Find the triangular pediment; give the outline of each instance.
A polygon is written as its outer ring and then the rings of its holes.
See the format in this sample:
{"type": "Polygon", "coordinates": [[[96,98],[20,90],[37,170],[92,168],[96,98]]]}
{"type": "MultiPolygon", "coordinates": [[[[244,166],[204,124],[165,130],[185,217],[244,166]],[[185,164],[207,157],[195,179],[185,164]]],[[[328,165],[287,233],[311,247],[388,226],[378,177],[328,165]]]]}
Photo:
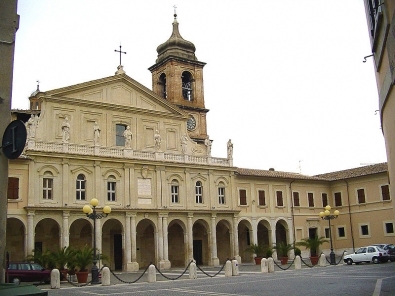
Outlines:
{"type": "Polygon", "coordinates": [[[79,84],[57,89],[45,92],[45,96],[55,98],[62,98],[62,101],[70,101],[71,104],[89,104],[96,103],[102,106],[111,106],[115,105],[137,109],[148,110],[184,116],[186,114],[172,103],[160,97],[152,91],[125,74],[120,74],[105,78],[91,81],[79,84]]]}

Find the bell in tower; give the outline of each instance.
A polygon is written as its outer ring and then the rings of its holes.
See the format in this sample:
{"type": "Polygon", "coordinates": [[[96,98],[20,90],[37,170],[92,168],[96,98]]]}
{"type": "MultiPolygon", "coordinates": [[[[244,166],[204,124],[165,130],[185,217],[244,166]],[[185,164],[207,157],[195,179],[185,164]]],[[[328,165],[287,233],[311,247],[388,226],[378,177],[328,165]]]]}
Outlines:
{"type": "Polygon", "coordinates": [[[170,38],[165,42],[157,47],[158,56],[154,65],[149,68],[152,74],[152,88],[154,92],[163,98],[173,103],[188,113],[189,117],[187,124],[188,133],[191,138],[198,142],[203,143],[207,136],[206,114],[209,110],[205,108],[204,100],[203,81],[203,68],[206,63],[198,61],[195,55],[195,47],[193,43],[183,39],[179,32],[179,25],[177,21],[177,14],[174,13],[173,29],[170,38]]]}

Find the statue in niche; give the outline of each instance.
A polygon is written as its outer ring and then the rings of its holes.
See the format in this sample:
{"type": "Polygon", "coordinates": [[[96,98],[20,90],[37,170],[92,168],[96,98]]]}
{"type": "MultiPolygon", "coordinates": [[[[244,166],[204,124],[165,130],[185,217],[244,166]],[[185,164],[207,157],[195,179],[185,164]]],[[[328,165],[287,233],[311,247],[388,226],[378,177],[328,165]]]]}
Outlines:
{"type": "Polygon", "coordinates": [[[128,125],[123,133],[123,136],[125,140],[125,148],[131,148],[132,140],[132,133],[129,125],[128,125]]]}
{"type": "Polygon", "coordinates": [[[209,138],[209,136],[205,139],[204,143],[207,149],[207,156],[211,156],[211,150],[212,142],[209,138]]]}
{"type": "Polygon", "coordinates": [[[161,137],[157,129],[155,131],[154,137],[154,141],[156,150],[159,150],[160,149],[161,141],[161,137]]]}
{"type": "Polygon", "coordinates": [[[62,142],[64,143],[68,143],[70,138],[70,125],[67,115],[62,123],[61,127],[62,131],[62,142]]]}
{"type": "Polygon", "coordinates": [[[96,121],[95,122],[93,127],[94,133],[94,145],[98,145],[99,144],[100,134],[100,128],[96,121]]]}
{"type": "Polygon", "coordinates": [[[183,135],[181,138],[181,149],[183,154],[185,154],[187,149],[187,145],[188,139],[187,135],[183,135]]]}
{"type": "Polygon", "coordinates": [[[232,159],[233,157],[233,145],[231,141],[231,139],[229,139],[229,141],[227,143],[227,157],[228,159],[232,159]]]}

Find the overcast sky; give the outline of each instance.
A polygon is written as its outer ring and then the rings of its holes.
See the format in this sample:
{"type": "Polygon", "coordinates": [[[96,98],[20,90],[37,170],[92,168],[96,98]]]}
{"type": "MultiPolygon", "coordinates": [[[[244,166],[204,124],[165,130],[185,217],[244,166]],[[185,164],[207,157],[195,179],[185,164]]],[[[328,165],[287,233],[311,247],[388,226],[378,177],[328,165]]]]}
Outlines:
{"type": "Polygon", "coordinates": [[[146,69],[154,64],[157,56],[156,48],[171,36],[173,17],[173,5],[177,6],[178,20],[182,37],[195,44],[197,59],[208,64],[204,67],[205,106],[210,110],[207,117],[208,134],[213,141],[212,153],[213,157],[226,157],[226,142],[231,138],[234,145],[234,165],[240,167],[295,172],[310,175],[357,167],[361,165],[386,161],[385,147],[378,113],[378,98],[372,58],[363,63],[363,57],[372,54],[362,0],[246,0],[169,1],[165,0],[94,0],[18,0],[20,23],[16,41],[12,108],[29,109],[28,97],[36,88],[36,80],[40,80],[40,90],[45,91],[114,75],[120,56],[114,52],[122,42],[122,49],[128,53],[122,57],[125,73],[152,90],[151,73],[146,69]]]}

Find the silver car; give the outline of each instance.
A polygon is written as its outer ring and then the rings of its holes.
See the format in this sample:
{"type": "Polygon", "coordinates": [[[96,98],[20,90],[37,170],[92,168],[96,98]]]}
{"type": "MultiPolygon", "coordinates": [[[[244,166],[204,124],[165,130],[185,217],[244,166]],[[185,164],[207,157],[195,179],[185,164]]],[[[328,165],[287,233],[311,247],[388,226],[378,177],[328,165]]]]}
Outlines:
{"type": "Polygon", "coordinates": [[[353,263],[358,264],[362,262],[367,262],[367,263],[371,262],[376,263],[383,262],[387,262],[389,258],[388,253],[384,250],[377,246],[366,246],[358,249],[355,253],[344,256],[344,262],[350,265],[353,263]]]}

